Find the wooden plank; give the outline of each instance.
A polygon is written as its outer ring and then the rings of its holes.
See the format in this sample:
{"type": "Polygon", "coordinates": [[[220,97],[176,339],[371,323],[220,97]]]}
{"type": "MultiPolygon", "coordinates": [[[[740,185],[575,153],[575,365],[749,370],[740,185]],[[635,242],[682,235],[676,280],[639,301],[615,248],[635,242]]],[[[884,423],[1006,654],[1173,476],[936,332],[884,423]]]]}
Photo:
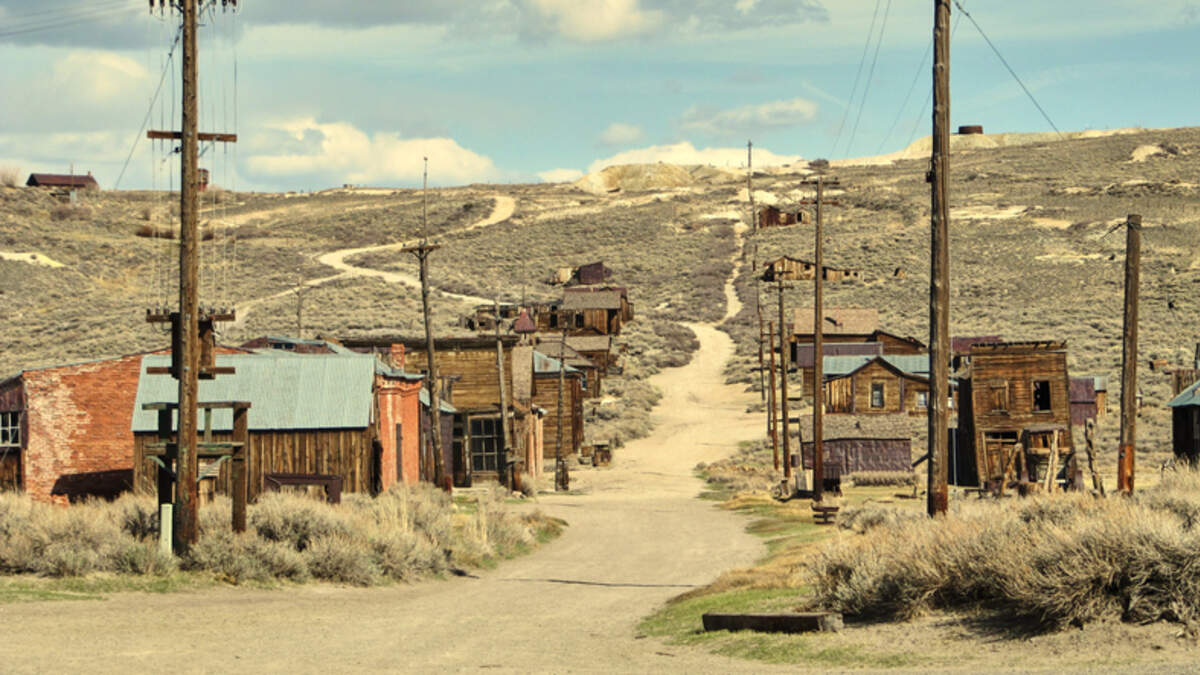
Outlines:
{"type": "MultiPolygon", "coordinates": [[[[238,138],[237,134],[229,133],[219,133],[199,132],[197,135],[199,141],[204,142],[208,141],[217,142],[237,142],[238,138]]],[[[182,134],[178,131],[147,130],[147,139],[164,140],[182,140],[182,134]]]]}
{"type": "Polygon", "coordinates": [[[761,613],[743,614],[721,613],[706,613],[702,615],[703,627],[705,631],[727,630],[731,631],[748,630],[759,632],[792,633],[813,632],[839,632],[843,627],[842,614],[833,612],[813,612],[809,613],[761,613]]]}

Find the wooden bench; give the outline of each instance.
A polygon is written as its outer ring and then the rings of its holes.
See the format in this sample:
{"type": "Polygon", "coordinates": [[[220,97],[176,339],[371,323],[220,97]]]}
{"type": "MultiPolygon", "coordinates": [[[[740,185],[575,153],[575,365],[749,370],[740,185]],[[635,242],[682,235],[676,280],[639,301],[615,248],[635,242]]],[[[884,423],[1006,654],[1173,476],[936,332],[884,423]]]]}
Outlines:
{"type": "Polygon", "coordinates": [[[814,523],[824,525],[833,524],[839,510],[839,506],[826,506],[815,504],[811,506],[813,513],[814,523]]]}

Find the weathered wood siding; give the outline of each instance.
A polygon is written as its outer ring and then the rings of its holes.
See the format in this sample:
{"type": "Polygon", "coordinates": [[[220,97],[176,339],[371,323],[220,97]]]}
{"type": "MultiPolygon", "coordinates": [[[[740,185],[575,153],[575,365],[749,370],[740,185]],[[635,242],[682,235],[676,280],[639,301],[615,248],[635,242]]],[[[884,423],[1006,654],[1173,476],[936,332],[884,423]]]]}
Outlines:
{"type": "MultiPolygon", "coordinates": [[[[823,440],[823,466],[827,467],[825,473],[830,477],[857,472],[873,471],[900,472],[911,471],[911,441],[907,438],[835,438],[823,440]]],[[[813,468],[813,444],[810,440],[801,443],[803,467],[810,470],[813,468]]]]}
{"type": "Polygon", "coordinates": [[[1200,407],[1194,406],[1182,406],[1172,409],[1173,429],[1173,447],[1176,457],[1185,458],[1193,462],[1200,458],[1200,407]]]}
{"type": "MultiPolygon", "coordinates": [[[[543,443],[544,457],[551,459],[556,458],[559,420],[558,411],[558,379],[557,374],[535,377],[533,403],[547,411],[543,424],[543,443]]],[[[578,454],[583,441],[582,391],[579,377],[566,377],[564,383],[564,408],[562,436],[564,440],[563,456],[578,454]]]]}
{"type": "MultiPolygon", "coordinates": [[[[343,477],[343,490],[350,492],[370,492],[373,484],[372,459],[374,435],[372,429],[337,429],[333,430],[250,431],[250,446],[246,467],[248,478],[248,497],[253,499],[264,490],[264,473],[289,473],[332,474],[343,477]]],[[[134,485],[137,492],[154,494],[157,464],[145,456],[144,444],[157,442],[155,435],[139,433],[134,436],[134,485]]],[[[222,463],[216,483],[217,494],[232,495],[228,461],[222,463]]],[[[231,441],[230,433],[213,433],[213,441],[231,441]]]]}
{"type": "MultiPolygon", "coordinates": [[[[465,411],[487,408],[499,409],[500,395],[497,374],[497,356],[494,344],[489,347],[473,348],[448,346],[436,348],[436,361],[439,375],[454,379],[452,386],[452,403],[455,407],[465,411]]],[[[427,357],[424,348],[410,348],[405,357],[406,371],[424,374],[427,370],[427,357]]],[[[512,387],[512,348],[506,345],[504,352],[505,381],[512,387]]]]}

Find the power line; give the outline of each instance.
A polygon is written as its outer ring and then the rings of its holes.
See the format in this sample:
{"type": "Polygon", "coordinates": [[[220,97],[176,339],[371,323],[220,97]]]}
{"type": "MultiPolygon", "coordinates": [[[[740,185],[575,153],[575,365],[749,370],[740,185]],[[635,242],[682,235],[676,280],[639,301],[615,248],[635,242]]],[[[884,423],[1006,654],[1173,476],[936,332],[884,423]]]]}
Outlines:
{"type": "Polygon", "coordinates": [[[118,188],[120,183],[138,144],[152,116],[154,105],[162,89],[168,73],[173,71],[173,54],[179,43],[182,33],[182,29],[177,30],[158,84],[150,102],[147,113],[139,130],[135,136],[133,143],[118,177],[114,184],[114,190],[118,188]]]}
{"type": "Polygon", "coordinates": [[[10,25],[4,30],[0,32],[0,39],[21,35],[59,29],[104,18],[114,17],[138,11],[139,6],[129,5],[127,0],[123,0],[119,5],[92,7],[81,10],[76,9],[65,10],[59,15],[37,19],[22,24],[10,25]]]}
{"type": "Polygon", "coordinates": [[[876,43],[876,47],[860,103],[854,127],[846,148],[846,155],[850,154],[865,105],[871,84],[887,22],[890,11],[891,0],[888,0],[880,30],[876,43]]]}
{"type": "Polygon", "coordinates": [[[853,84],[850,96],[843,111],[843,116],[838,128],[830,155],[834,156],[850,110],[853,106],[853,102],[857,89],[874,30],[875,23],[877,19],[881,0],[876,0],[875,7],[867,37],[853,84]]]}
{"type": "Polygon", "coordinates": [[[1066,139],[1033,95],[1006,60],[994,44],[975,20],[962,6],[958,0],[954,0],[954,4],[958,7],[960,13],[968,18],[998,58],[1044,118],[1061,139],[1066,139]]]}
{"type": "Polygon", "coordinates": [[[932,47],[932,40],[927,44],[925,52],[919,63],[919,65],[909,89],[901,105],[898,110],[895,118],[881,142],[876,154],[881,154],[899,122],[920,79],[921,74],[924,72],[925,64],[929,57],[932,47]]]}

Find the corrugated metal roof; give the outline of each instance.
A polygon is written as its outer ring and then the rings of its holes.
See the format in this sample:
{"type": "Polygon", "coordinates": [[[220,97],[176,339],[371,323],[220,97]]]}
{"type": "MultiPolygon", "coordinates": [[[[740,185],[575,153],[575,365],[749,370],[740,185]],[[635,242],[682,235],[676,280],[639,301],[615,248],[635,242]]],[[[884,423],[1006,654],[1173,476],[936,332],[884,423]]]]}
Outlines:
{"type": "Polygon", "coordinates": [[[1184,390],[1167,404],[1170,407],[1200,406],[1200,380],[1184,390]]]}
{"type": "MultiPolygon", "coordinates": [[[[420,404],[428,408],[430,399],[428,390],[426,387],[422,387],[419,392],[419,400],[420,404]]],[[[457,408],[443,400],[440,406],[440,411],[445,413],[454,414],[459,412],[457,408]]]]}
{"type": "Polygon", "coordinates": [[[824,357],[824,374],[827,378],[847,375],[857,370],[874,359],[879,358],[885,361],[894,367],[906,373],[923,376],[927,376],[929,372],[929,355],[925,354],[918,355],[885,355],[881,356],[861,355],[829,356],[824,357]]]}
{"type": "MultiPolygon", "coordinates": [[[[217,366],[234,366],[236,374],[219,376],[212,380],[200,380],[199,401],[249,401],[252,405],[248,418],[250,430],[293,429],[363,428],[370,424],[376,359],[370,355],[316,354],[303,356],[278,354],[216,355],[217,366]]],[[[146,368],[152,366],[169,366],[170,356],[149,354],[142,361],[132,425],[133,432],[149,432],[157,429],[157,413],[141,409],[144,403],[177,402],[178,383],[170,376],[146,374],[146,368]]],[[[232,411],[219,409],[213,411],[214,430],[229,430],[232,426],[232,411]]]]}
{"type": "MultiPolygon", "coordinates": [[[[534,370],[535,374],[553,373],[557,374],[562,366],[560,361],[538,351],[533,350],[534,370]]],[[[567,364],[564,371],[568,374],[581,372],[579,370],[567,364]]]]}
{"type": "Polygon", "coordinates": [[[1071,377],[1069,381],[1069,398],[1071,403],[1094,403],[1096,400],[1095,382],[1093,376],[1082,376],[1080,377],[1071,377]]]}
{"type": "MultiPolygon", "coordinates": [[[[826,357],[855,355],[864,356],[879,356],[883,354],[883,344],[879,342],[845,343],[837,343],[823,342],[822,351],[826,357]]],[[[815,347],[812,343],[806,344],[796,344],[796,357],[794,365],[800,368],[812,368],[815,364],[814,357],[815,347]]]]}

